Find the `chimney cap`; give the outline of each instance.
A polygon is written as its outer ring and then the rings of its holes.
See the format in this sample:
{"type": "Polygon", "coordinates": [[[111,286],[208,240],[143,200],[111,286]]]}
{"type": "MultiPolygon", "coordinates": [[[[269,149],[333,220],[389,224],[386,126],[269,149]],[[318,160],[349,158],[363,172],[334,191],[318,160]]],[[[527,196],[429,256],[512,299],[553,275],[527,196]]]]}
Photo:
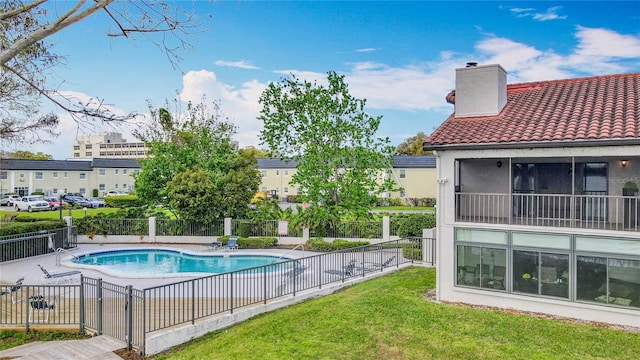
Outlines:
{"type": "Polygon", "coordinates": [[[479,64],[478,63],[474,61],[471,61],[466,63],[466,67],[475,67],[479,64]]]}

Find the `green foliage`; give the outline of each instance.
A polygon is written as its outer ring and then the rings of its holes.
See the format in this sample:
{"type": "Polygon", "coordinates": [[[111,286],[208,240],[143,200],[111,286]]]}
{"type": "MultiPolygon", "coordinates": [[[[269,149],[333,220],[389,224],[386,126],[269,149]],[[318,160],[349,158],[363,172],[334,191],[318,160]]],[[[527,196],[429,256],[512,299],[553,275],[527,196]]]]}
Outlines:
{"type": "Polygon", "coordinates": [[[84,334],[77,332],[53,330],[54,331],[43,331],[31,329],[29,332],[19,331],[7,329],[0,330],[0,350],[4,350],[31,342],[38,341],[72,340],[77,339],[87,339],[91,337],[91,335],[84,334]]]}
{"type": "Polygon", "coordinates": [[[423,144],[428,136],[424,132],[420,132],[415,136],[409,137],[403,142],[397,146],[396,151],[398,155],[428,155],[432,153],[431,151],[423,151],[423,144]]]}
{"type": "Polygon", "coordinates": [[[250,219],[255,221],[264,220],[276,220],[283,219],[284,213],[278,202],[268,199],[260,199],[255,205],[255,210],[250,211],[248,215],[250,219]]]}
{"type": "Polygon", "coordinates": [[[336,239],[332,242],[327,242],[322,238],[312,238],[307,241],[306,245],[309,250],[313,251],[317,251],[328,252],[341,250],[353,248],[360,246],[369,245],[370,243],[366,241],[349,241],[341,239],[336,239]]]}
{"type": "MultiPolygon", "coordinates": [[[[141,171],[135,175],[136,181],[136,194],[146,205],[169,204],[182,216],[196,216],[196,214],[206,214],[207,221],[216,218],[231,217],[238,218],[246,215],[249,202],[257,190],[261,180],[260,174],[256,168],[256,159],[249,153],[242,154],[236,151],[231,141],[231,137],[235,132],[235,127],[228,121],[222,121],[218,104],[214,103],[213,114],[203,102],[196,105],[188,102],[187,115],[183,118],[175,117],[165,108],[155,109],[149,104],[153,122],[146,128],[136,131],[134,135],[147,143],[149,157],[141,160],[141,171]],[[203,183],[187,184],[188,179],[200,179],[203,183]],[[202,194],[198,194],[197,186],[202,186],[202,194]],[[188,199],[202,195],[205,199],[188,199]]],[[[180,114],[179,108],[174,113],[180,114]]]]}
{"type": "MultiPolygon", "coordinates": [[[[276,246],[278,242],[276,237],[241,237],[243,236],[237,237],[236,235],[237,239],[237,244],[240,249],[265,249],[270,248],[276,246]]],[[[228,241],[231,236],[218,236],[218,241],[226,245],[228,241]]]]}
{"type": "Polygon", "coordinates": [[[401,238],[412,237],[422,237],[422,229],[430,229],[436,226],[436,214],[411,214],[400,224],[398,234],[401,238]]]}
{"type": "Polygon", "coordinates": [[[343,76],[329,71],[327,87],[299,79],[293,75],[277,83],[270,83],[259,99],[263,107],[259,118],[265,124],[259,138],[275,156],[295,160],[298,165],[290,183],[297,184],[304,194],[299,198],[313,204],[321,204],[323,208],[337,208],[328,212],[366,216],[375,203],[377,194],[393,189],[393,182],[388,178],[381,182],[379,174],[391,168],[391,156],[396,150],[389,145],[389,139],[380,139],[375,136],[382,117],[373,117],[364,112],[365,100],[356,99],[350,95],[343,76]]]}
{"type": "Polygon", "coordinates": [[[99,190],[95,188],[92,191],[92,197],[99,197],[99,190]]]}
{"type": "Polygon", "coordinates": [[[638,189],[638,184],[632,181],[629,181],[624,184],[623,189],[638,189]]]}
{"type": "Polygon", "coordinates": [[[123,195],[119,196],[110,196],[103,199],[108,207],[119,208],[123,208],[138,207],[144,206],[144,202],[135,195],[123,195]]]}
{"type": "Polygon", "coordinates": [[[44,192],[40,191],[39,192],[35,191],[31,193],[31,195],[35,195],[44,196],[45,194],[44,192]]]}
{"type": "Polygon", "coordinates": [[[2,236],[43,231],[57,229],[66,227],[66,223],[64,221],[56,220],[44,220],[25,217],[26,218],[18,217],[12,222],[3,224],[0,228],[0,236],[2,236]]]}

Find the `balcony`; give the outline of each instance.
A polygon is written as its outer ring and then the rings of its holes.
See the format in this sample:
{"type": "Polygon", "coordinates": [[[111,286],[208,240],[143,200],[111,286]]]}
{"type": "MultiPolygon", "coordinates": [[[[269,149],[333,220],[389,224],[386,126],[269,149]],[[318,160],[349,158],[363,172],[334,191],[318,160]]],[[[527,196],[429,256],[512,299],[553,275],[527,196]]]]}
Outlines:
{"type": "Polygon", "coordinates": [[[640,197],[634,196],[614,196],[594,194],[584,195],[549,194],[515,193],[511,194],[499,193],[465,193],[457,192],[455,196],[456,204],[456,222],[463,222],[514,225],[573,228],[633,232],[640,232],[640,197]]]}

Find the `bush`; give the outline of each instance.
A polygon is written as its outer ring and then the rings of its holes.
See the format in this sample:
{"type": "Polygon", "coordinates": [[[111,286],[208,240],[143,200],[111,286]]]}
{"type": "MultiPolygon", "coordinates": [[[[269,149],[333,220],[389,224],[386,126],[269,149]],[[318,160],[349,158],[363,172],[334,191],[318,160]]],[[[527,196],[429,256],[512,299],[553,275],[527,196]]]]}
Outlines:
{"type": "Polygon", "coordinates": [[[327,242],[322,238],[314,238],[308,240],[306,244],[309,250],[316,251],[321,251],[328,252],[340,250],[348,249],[360,246],[369,245],[370,243],[366,241],[349,241],[341,239],[336,239],[332,242],[327,242]]]}
{"type": "Polygon", "coordinates": [[[422,237],[422,229],[430,229],[436,227],[436,216],[433,214],[411,214],[400,224],[398,232],[398,236],[402,238],[413,237],[422,237]]]}
{"type": "Polygon", "coordinates": [[[106,197],[104,200],[107,206],[111,207],[120,208],[127,208],[140,207],[144,206],[144,203],[138,199],[136,195],[122,195],[120,196],[114,196],[106,197]]]}
{"type": "Polygon", "coordinates": [[[63,228],[67,226],[64,221],[56,220],[51,220],[31,219],[27,218],[23,219],[19,217],[14,221],[9,223],[3,224],[0,228],[0,236],[19,234],[26,233],[63,228]]]}
{"type": "MultiPolygon", "coordinates": [[[[277,245],[277,238],[273,237],[261,237],[255,238],[241,237],[237,237],[237,244],[240,249],[265,249],[273,247],[277,245]]],[[[235,237],[233,236],[222,236],[218,237],[218,241],[226,245],[230,237],[235,237]]]]}

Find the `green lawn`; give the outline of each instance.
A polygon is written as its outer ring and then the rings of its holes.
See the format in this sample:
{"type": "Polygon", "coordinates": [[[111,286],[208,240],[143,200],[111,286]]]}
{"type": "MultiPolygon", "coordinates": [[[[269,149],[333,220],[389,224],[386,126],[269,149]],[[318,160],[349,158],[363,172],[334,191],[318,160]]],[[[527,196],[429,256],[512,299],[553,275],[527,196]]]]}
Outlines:
{"type": "MultiPolygon", "coordinates": [[[[48,211],[32,212],[32,213],[21,211],[22,212],[10,211],[4,211],[0,212],[1,215],[8,214],[16,214],[20,217],[29,217],[43,219],[60,219],[60,210],[56,211],[48,211]]],[[[85,217],[85,211],[82,209],[77,209],[71,210],[71,214],[68,209],[62,209],[62,215],[63,217],[71,215],[75,219],[81,218],[85,217]]],[[[119,209],[115,208],[99,208],[95,209],[86,209],[86,216],[92,216],[98,213],[115,212],[119,209]]]]}
{"type": "Polygon", "coordinates": [[[640,335],[616,330],[552,320],[429,302],[423,298],[424,292],[435,285],[435,270],[415,267],[351,287],[335,294],[262,315],[227,329],[211,333],[166,353],[156,355],[152,359],[330,359],[636,359],[640,351],[640,335]]]}

